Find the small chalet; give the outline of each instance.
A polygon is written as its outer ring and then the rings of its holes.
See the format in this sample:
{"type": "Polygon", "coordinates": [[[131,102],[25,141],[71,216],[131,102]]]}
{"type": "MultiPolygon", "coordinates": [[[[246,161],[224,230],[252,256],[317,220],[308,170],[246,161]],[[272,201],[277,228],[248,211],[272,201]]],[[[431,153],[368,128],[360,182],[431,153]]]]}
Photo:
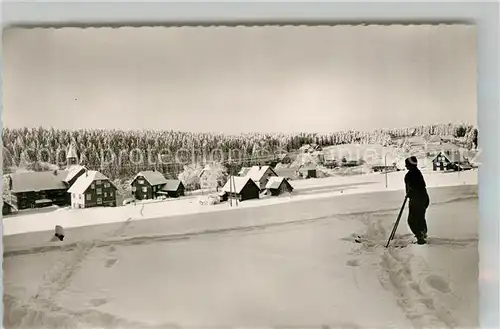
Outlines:
{"type": "Polygon", "coordinates": [[[246,177],[248,177],[252,179],[257,185],[260,189],[260,190],[264,190],[267,183],[270,177],[274,177],[278,176],[274,170],[269,166],[254,166],[250,168],[250,169],[247,173],[246,177]]]}
{"type": "Polygon", "coordinates": [[[151,199],[155,199],[162,193],[159,193],[162,189],[167,183],[167,179],[158,171],[153,170],[151,171],[143,171],[138,173],[134,178],[131,183],[132,193],[135,199],[140,200],[151,199]]]}
{"type": "Polygon", "coordinates": [[[79,177],[71,188],[69,188],[68,192],[71,196],[71,204],[73,208],[86,208],[104,206],[116,207],[116,193],[117,189],[115,185],[110,181],[108,177],[97,171],[86,171],[83,175],[79,177]]]}
{"type": "Polygon", "coordinates": [[[5,216],[11,214],[15,211],[17,211],[16,207],[10,202],[5,200],[3,200],[3,204],[2,215],[5,216]]]}
{"type": "Polygon", "coordinates": [[[473,169],[468,160],[459,152],[439,152],[433,160],[433,171],[441,170],[440,171],[448,170],[452,170],[456,171],[473,169]]]}
{"type": "Polygon", "coordinates": [[[276,196],[285,193],[290,193],[293,191],[293,187],[291,185],[285,177],[270,177],[268,182],[266,186],[266,189],[271,195],[276,196]]]}
{"type": "Polygon", "coordinates": [[[325,153],[323,156],[323,160],[322,162],[324,167],[331,169],[332,169],[338,166],[337,160],[334,155],[335,154],[329,153],[325,153]]]}
{"type": "Polygon", "coordinates": [[[243,201],[251,199],[258,199],[259,197],[260,189],[254,181],[249,177],[233,177],[233,180],[229,179],[223,187],[221,195],[222,201],[226,201],[228,198],[230,196],[239,200],[239,201],[243,201]],[[235,183],[232,187],[230,183],[232,181],[235,183]]]}
{"type": "Polygon", "coordinates": [[[317,178],[317,169],[315,168],[316,167],[303,165],[304,166],[300,166],[298,170],[299,172],[299,176],[306,179],[311,178],[317,178]]]}
{"type": "Polygon", "coordinates": [[[167,180],[166,184],[163,187],[159,193],[162,194],[175,198],[186,195],[185,194],[185,188],[183,184],[180,180],[167,180]]]}

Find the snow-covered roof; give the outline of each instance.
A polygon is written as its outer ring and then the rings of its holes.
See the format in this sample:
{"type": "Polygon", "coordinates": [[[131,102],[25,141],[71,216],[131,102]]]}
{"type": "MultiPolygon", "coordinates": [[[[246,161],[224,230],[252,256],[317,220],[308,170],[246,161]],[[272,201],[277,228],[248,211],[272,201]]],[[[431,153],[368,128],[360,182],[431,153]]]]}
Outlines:
{"type": "Polygon", "coordinates": [[[317,168],[315,166],[311,165],[302,165],[299,167],[299,171],[303,171],[316,170],[317,168]]]}
{"type": "Polygon", "coordinates": [[[250,180],[252,184],[256,185],[254,181],[249,177],[241,177],[233,176],[234,185],[232,189],[230,186],[231,179],[229,179],[223,187],[222,190],[226,192],[241,193],[242,190],[248,182],[250,180]]]}
{"type": "Polygon", "coordinates": [[[270,171],[276,176],[277,176],[273,169],[269,166],[263,166],[261,167],[257,166],[252,166],[248,172],[247,171],[246,177],[248,177],[255,181],[260,181],[268,171],[270,171]]]}
{"type": "Polygon", "coordinates": [[[68,191],[70,193],[84,193],[93,182],[97,180],[106,180],[110,182],[112,186],[117,187],[109,180],[110,179],[98,171],[90,170],[85,173],[79,177],[73,185],[68,191]]]}
{"type": "Polygon", "coordinates": [[[182,183],[180,180],[166,180],[165,186],[161,189],[164,191],[171,191],[169,192],[177,191],[182,183]]]}
{"type": "Polygon", "coordinates": [[[132,181],[133,181],[138,177],[142,176],[149,184],[153,186],[158,185],[162,185],[167,183],[167,181],[163,174],[157,171],[153,171],[152,170],[148,171],[142,171],[137,174],[132,181]]]}
{"type": "Polygon", "coordinates": [[[15,193],[34,191],[52,190],[65,189],[67,185],[63,182],[68,173],[66,170],[56,170],[52,171],[32,172],[26,172],[14,173],[9,175],[12,180],[12,187],[11,191],[15,193]]]}
{"type": "Polygon", "coordinates": [[[287,182],[286,178],[284,177],[270,177],[268,182],[266,185],[266,189],[278,189],[283,182],[283,181],[287,182]]]}
{"type": "Polygon", "coordinates": [[[64,180],[64,182],[69,183],[77,174],[83,170],[87,170],[86,169],[84,166],[78,165],[72,165],[67,168],[67,170],[68,174],[66,176],[64,180]]]}
{"type": "Polygon", "coordinates": [[[283,177],[283,176],[288,177],[292,177],[296,175],[298,170],[298,168],[279,168],[275,169],[275,173],[276,172],[278,176],[283,177]]]}
{"type": "Polygon", "coordinates": [[[238,172],[238,176],[242,176],[242,177],[247,175],[251,168],[249,167],[242,167],[240,171],[238,172]]]}

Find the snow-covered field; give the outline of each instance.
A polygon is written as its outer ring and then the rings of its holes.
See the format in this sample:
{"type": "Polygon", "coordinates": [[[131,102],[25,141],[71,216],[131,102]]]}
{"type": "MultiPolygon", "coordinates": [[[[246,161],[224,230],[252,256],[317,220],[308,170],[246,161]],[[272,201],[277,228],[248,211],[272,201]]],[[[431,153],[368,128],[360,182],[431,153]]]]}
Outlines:
{"type": "MultiPolygon", "coordinates": [[[[36,215],[16,216],[4,219],[4,252],[5,328],[150,328],[246,326],[256,327],[291,326],[303,328],[319,328],[323,325],[345,328],[478,327],[477,172],[470,171],[457,174],[425,173],[431,199],[428,215],[429,245],[383,248],[403,199],[402,172],[389,174],[387,192],[382,174],[293,182],[297,192],[294,196],[243,202],[237,208],[226,205],[202,206],[194,200],[182,200],[106,209],[91,209],[83,211],[62,210],[36,215]],[[50,232],[56,223],[66,227],[67,240],[60,244],[49,244],[50,232]],[[370,243],[355,243],[352,237],[357,234],[365,236],[370,243]]],[[[394,245],[410,242],[406,222],[402,219],[394,245]]]]}

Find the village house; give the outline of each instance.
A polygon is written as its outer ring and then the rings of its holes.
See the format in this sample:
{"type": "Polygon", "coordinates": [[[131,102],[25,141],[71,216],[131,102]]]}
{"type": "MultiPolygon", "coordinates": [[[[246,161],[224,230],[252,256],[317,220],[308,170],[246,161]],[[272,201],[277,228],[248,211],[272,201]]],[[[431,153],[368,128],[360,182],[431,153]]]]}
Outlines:
{"type": "Polygon", "coordinates": [[[245,177],[248,177],[252,179],[256,184],[259,188],[260,190],[264,190],[267,183],[270,177],[274,177],[278,176],[274,170],[269,166],[254,166],[250,168],[245,177]]]}
{"type": "Polygon", "coordinates": [[[468,160],[461,153],[457,151],[447,151],[449,152],[443,151],[445,152],[440,152],[436,155],[432,161],[433,165],[433,170],[435,171],[440,170],[438,171],[451,170],[456,171],[473,169],[468,160]]]}
{"type": "Polygon", "coordinates": [[[285,177],[270,177],[268,182],[266,185],[266,190],[269,194],[273,196],[277,196],[284,193],[290,193],[293,191],[293,187],[291,185],[285,177]]]}
{"type": "Polygon", "coordinates": [[[139,200],[152,199],[156,199],[159,195],[161,190],[167,182],[167,180],[160,171],[152,170],[150,171],[143,171],[138,173],[134,178],[131,183],[132,194],[135,199],[139,200]]]}
{"type": "Polygon", "coordinates": [[[68,173],[66,170],[53,170],[55,171],[32,172],[22,172],[9,174],[7,178],[9,184],[8,188],[11,202],[20,210],[32,208],[38,208],[53,205],[63,206],[68,205],[70,200],[67,194],[68,187],[64,181],[68,173]]]}
{"type": "Polygon", "coordinates": [[[233,175],[233,180],[229,179],[223,187],[222,189],[222,193],[220,194],[222,201],[226,201],[230,197],[242,201],[259,198],[260,189],[254,181],[249,177],[234,177],[233,175]],[[230,185],[232,181],[235,185],[230,185]]]}
{"type": "Polygon", "coordinates": [[[111,182],[109,178],[97,171],[86,171],[83,175],[78,178],[71,188],[67,191],[71,197],[71,204],[72,208],[86,208],[104,206],[116,207],[116,193],[117,189],[115,185],[111,182]]]}
{"type": "Polygon", "coordinates": [[[69,205],[71,201],[67,193],[68,189],[85,170],[84,167],[77,165],[76,151],[70,147],[66,157],[67,168],[63,170],[44,171],[36,172],[20,172],[7,175],[8,192],[12,205],[19,210],[44,207],[52,205],[63,206],[69,205]]]}
{"type": "Polygon", "coordinates": [[[334,154],[328,152],[328,153],[323,154],[323,161],[320,161],[320,163],[322,163],[324,167],[331,169],[332,169],[338,166],[338,164],[334,154]]]}
{"type": "Polygon", "coordinates": [[[317,178],[317,170],[314,166],[308,165],[303,165],[298,168],[299,176],[305,179],[312,178],[317,178]]]}
{"type": "Polygon", "coordinates": [[[160,194],[167,195],[168,197],[177,198],[185,195],[185,188],[183,184],[180,180],[167,180],[166,184],[162,187],[161,191],[157,192],[160,194]]]}

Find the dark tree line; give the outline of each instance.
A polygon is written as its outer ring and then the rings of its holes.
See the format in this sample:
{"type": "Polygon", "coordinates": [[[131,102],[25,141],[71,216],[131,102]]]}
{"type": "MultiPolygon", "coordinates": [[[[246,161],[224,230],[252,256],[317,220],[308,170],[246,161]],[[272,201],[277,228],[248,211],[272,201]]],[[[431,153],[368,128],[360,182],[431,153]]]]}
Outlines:
{"type": "Polygon", "coordinates": [[[2,137],[3,143],[3,166],[5,173],[12,167],[22,167],[33,170],[46,170],[51,168],[49,164],[64,165],[67,147],[71,144],[75,146],[81,163],[91,169],[100,170],[112,178],[130,177],[140,170],[153,169],[161,170],[168,176],[175,177],[182,171],[185,164],[194,163],[203,163],[210,160],[221,162],[227,162],[230,155],[234,161],[248,160],[265,154],[269,155],[298,150],[302,145],[314,143],[325,146],[355,143],[390,145],[395,139],[416,136],[432,135],[462,137],[470,148],[477,147],[477,129],[471,125],[459,124],[442,124],[398,129],[381,129],[370,132],[364,132],[351,130],[324,134],[312,133],[283,134],[279,133],[272,134],[254,133],[231,135],[212,133],[192,133],[188,132],[147,130],[139,131],[103,130],[64,130],[49,128],[36,128],[4,129],[2,137]]]}

